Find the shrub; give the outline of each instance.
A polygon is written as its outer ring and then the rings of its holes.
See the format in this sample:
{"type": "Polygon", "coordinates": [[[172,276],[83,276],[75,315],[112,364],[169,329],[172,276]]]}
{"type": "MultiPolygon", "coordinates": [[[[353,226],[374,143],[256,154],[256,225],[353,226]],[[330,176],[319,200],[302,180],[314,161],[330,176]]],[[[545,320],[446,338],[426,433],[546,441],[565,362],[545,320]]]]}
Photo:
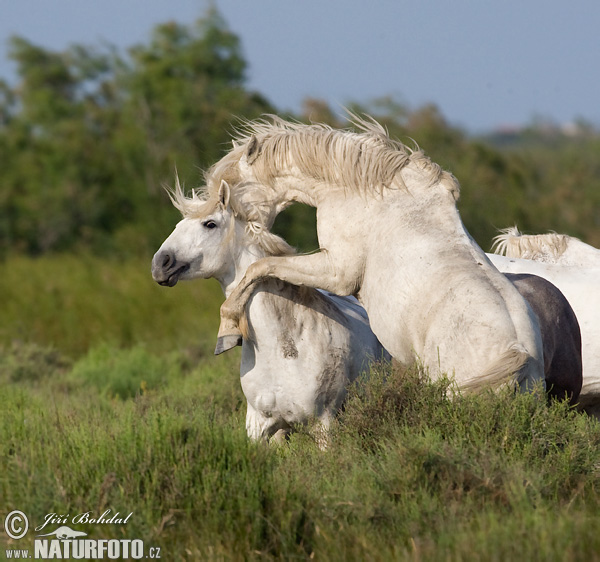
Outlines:
{"type": "Polygon", "coordinates": [[[76,362],[70,374],[70,380],[81,385],[91,384],[97,388],[101,393],[119,397],[123,399],[132,397],[147,390],[155,389],[166,384],[170,375],[175,373],[179,360],[175,355],[155,356],[142,346],[138,346],[128,349],[120,349],[104,344],[90,350],[83,358],[76,362]]]}
{"type": "Polygon", "coordinates": [[[34,343],[15,342],[8,348],[0,351],[0,381],[15,383],[21,382],[32,383],[65,371],[70,364],[68,360],[52,347],[44,347],[34,343]]]}

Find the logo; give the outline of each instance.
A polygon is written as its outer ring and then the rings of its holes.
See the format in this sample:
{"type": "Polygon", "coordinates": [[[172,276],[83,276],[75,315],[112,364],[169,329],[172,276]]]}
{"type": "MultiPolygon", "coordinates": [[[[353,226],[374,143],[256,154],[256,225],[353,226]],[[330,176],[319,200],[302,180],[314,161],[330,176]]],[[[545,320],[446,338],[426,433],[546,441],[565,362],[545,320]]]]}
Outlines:
{"type": "Polygon", "coordinates": [[[54,531],[50,533],[40,535],[36,535],[36,537],[41,537],[54,535],[57,539],[64,540],[72,539],[83,536],[87,536],[87,533],[82,532],[70,529],[68,526],[61,526],[54,531]]]}
{"type": "Polygon", "coordinates": [[[12,539],[17,540],[23,538],[27,533],[29,526],[28,517],[21,511],[16,510],[9,513],[5,518],[4,527],[6,534],[12,539]]]}
{"type": "Polygon", "coordinates": [[[20,541],[20,549],[13,548],[4,550],[6,559],[84,559],[88,560],[107,559],[135,560],[140,559],[161,559],[161,550],[158,546],[146,549],[143,541],[139,539],[98,539],[88,538],[95,525],[126,525],[132,517],[132,512],[124,516],[107,508],[100,516],[96,516],[90,511],[71,516],[67,514],[50,513],[43,517],[43,522],[33,529],[38,533],[33,536],[33,550],[21,547],[27,537],[30,525],[28,516],[20,510],[11,511],[4,519],[4,532],[13,541],[20,541]],[[85,531],[73,529],[70,525],[87,525],[85,531]],[[53,530],[49,530],[55,525],[60,525],[53,530]]]}
{"type": "Polygon", "coordinates": [[[78,514],[70,518],[69,514],[59,514],[54,512],[46,515],[43,523],[35,528],[35,531],[40,531],[48,525],[65,525],[69,523],[73,525],[82,524],[105,525],[126,525],[133,513],[129,513],[125,518],[118,511],[113,514],[111,509],[106,509],[100,516],[96,517],[90,511],[78,514]]]}

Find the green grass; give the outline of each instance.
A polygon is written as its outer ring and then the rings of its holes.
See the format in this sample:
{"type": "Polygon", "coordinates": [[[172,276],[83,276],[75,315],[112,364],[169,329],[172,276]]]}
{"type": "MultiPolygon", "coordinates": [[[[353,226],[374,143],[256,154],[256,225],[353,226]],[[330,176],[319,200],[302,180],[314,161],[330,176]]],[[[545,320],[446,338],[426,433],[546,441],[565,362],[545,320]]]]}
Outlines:
{"type": "MultiPolygon", "coordinates": [[[[538,397],[506,393],[447,397],[447,383],[429,383],[417,369],[405,371],[382,369],[373,373],[373,380],[354,390],[344,413],[334,426],[328,451],[320,451],[307,431],[299,431],[288,444],[278,446],[250,443],[245,436],[243,398],[240,393],[235,358],[225,360],[218,372],[208,364],[172,366],[161,386],[122,397],[96,385],[73,383],[79,365],[91,363],[88,355],[70,367],[34,384],[27,380],[6,385],[0,399],[0,492],[3,514],[18,508],[40,523],[47,513],[102,513],[106,508],[133,515],[126,528],[95,528],[89,533],[95,538],[142,538],[148,546],[160,546],[166,559],[285,560],[315,557],[321,560],[599,560],[600,427],[598,423],[557,403],[548,408],[538,397]]],[[[111,356],[94,355],[96,367],[113,365],[111,356]]],[[[144,365],[153,354],[136,350],[135,355],[144,365]]],[[[85,525],[73,526],[88,531],[85,525]]]]}
{"type": "MultiPolygon", "coordinates": [[[[86,338],[70,337],[61,313],[47,330],[41,325],[34,340],[6,341],[0,361],[0,517],[18,508],[37,526],[47,513],[101,513],[106,509],[132,515],[126,526],[70,526],[89,533],[89,538],[143,539],[147,548],[160,546],[163,560],[421,560],[487,560],[600,561],[600,423],[557,403],[548,407],[540,396],[486,393],[476,396],[454,396],[449,381],[430,382],[417,368],[405,370],[380,367],[353,388],[344,411],[333,427],[327,452],[317,448],[309,430],[299,431],[282,447],[249,442],[244,430],[245,402],[239,385],[239,351],[214,358],[195,344],[196,335],[210,343],[215,324],[198,324],[192,338],[186,331],[208,312],[202,310],[204,282],[195,286],[197,306],[189,306],[189,295],[173,297],[184,286],[165,291],[173,301],[155,319],[156,325],[184,326],[183,331],[161,337],[161,329],[145,325],[148,312],[126,304],[130,319],[112,296],[102,306],[79,309],[79,314],[101,310],[119,326],[129,323],[133,341],[87,332],[86,338]]],[[[112,264],[95,260],[87,278],[72,261],[71,279],[90,279],[90,287],[114,286],[111,276],[99,281],[112,264]]],[[[121,279],[118,294],[125,299],[154,294],[138,287],[142,277],[131,264],[131,280],[121,279]]],[[[6,548],[31,548],[34,532],[25,539],[8,543],[5,533],[0,533],[0,559],[6,548]]],[[[55,286],[66,287],[59,262],[30,262],[29,267],[56,268],[55,286]]],[[[48,304],[23,301],[23,318],[32,318],[28,306],[49,310],[48,304]]],[[[21,285],[44,278],[41,271],[33,272],[21,285]]],[[[71,292],[82,300],[86,286],[77,286],[71,292]]],[[[3,328],[8,334],[18,315],[13,314],[3,328]]]]}
{"type": "Polygon", "coordinates": [[[33,342],[46,347],[50,346],[71,357],[87,352],[90,347],[103,343],[119,346],[131,346],[143,343],[161,351],[189,348],[211,353],[216,341],[219,308],[224,298],[218,285],[214,280],[182,283],[173,288],[160,287],[152,279],[150,272],[150,257],[146,260],[135,259],[126,261],[109,260],[86,256],[65,255],[36,258],[14,257],[2,262],[3,273],[0,277],[0,302],[1,306],[0,345],[9,345],[15,341],[33,342]]]}

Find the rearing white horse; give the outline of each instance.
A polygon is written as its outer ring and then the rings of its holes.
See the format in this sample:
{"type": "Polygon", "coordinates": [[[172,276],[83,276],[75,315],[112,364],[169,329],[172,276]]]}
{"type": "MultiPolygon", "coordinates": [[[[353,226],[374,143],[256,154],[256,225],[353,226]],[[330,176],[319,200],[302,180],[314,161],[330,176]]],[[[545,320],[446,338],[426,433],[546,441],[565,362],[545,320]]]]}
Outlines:
{"type": "Polygon", "coordinates": [[[511,283],[495,269],[464,227],[456,207],[459,191],[458,181],[419,151],[413,151],[388,137],[383,128],[374,121],[356,120],[360,133],[332,129],[326,126],[291,123],[273,117],[271,122],[260,120],[246,124],[246,132],[236,139],[233,150],[213,166],[207,175],[207,189],[214,194],[224,180],[231,186],[231,201],[251,199],[262,207],[260,222],[270,228],[276,214],[296,200],[316,207],[320,251],[310,255],[267,257],[252,263],[243,279],[222,306],[217,353],[239,343],[239,321],[255,281],[275,277],[296,285],[316,287],[342,295],[356,295],[369,314],[372,330],[395,359],[409,365],[419,358],[434,378],[442,373],[452,374],[461,389],[476,389],[515,380],[523,387],[543,381],[542,346],[536,317],[511,283]]]}

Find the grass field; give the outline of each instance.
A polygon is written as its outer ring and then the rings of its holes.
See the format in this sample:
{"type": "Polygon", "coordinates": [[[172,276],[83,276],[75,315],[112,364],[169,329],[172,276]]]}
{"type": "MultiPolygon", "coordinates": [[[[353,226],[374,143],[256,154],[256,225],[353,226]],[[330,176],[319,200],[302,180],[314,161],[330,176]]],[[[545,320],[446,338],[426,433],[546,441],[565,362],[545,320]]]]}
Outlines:
{"type": "MultiPolygon", "coordinates": [[[[373,371],[371,379],[353,388],[345,411],[334,426],[328,451],[320,451],[308,433],[301,431],[282,447],[248,442],[244,428],[245,403],[239,387],[238,351],[215,358],[211,355],[221,294],[215,283],[199,282],[169,289],[153,286],[146,262],[124,264],[65,256],[36,260],[17,258],[6,261],[0,284],[2,303],[0,378],[0,517],[20,509],[38,526],[47,514],[113,513],[132,514],[126,525],[69,525],[93,538],[143,539],[145,547],[161,548],[161,560],[489,560],[600,561],[600,424],[557,403],[548,408],[537,396],[505,393],[449,397],[447,380],[431,384],[417,368],[404,370],[383,366],[373,371]]],[[[26,538],[16,542],[0,532],[0,559],[8,548],[31,548],[35,533],[30,530],[26,538]]]]}
{"type": "Polygon", "coordinates": [[[218,284],[213,280],[194,283],[183,283],[172,289],[161,287],[152,281],[150,270],[150,257],[146,260],[113,261],[84,256],[66,255],[59,257],[45,257],[39,258],[15,257],[1,263],[3,272],[0,278],[0,297],[2,321],[0,325],[0,344],[9,345],[15,341],[34,342],[43,346],[52,346],[70,357],[77,357],[99,343],[107,343],[119,347],[145,344],[157,351],[164,352],[186,348],[212,352],[218,324],[219,307],[224,298],[218,284]]]}

